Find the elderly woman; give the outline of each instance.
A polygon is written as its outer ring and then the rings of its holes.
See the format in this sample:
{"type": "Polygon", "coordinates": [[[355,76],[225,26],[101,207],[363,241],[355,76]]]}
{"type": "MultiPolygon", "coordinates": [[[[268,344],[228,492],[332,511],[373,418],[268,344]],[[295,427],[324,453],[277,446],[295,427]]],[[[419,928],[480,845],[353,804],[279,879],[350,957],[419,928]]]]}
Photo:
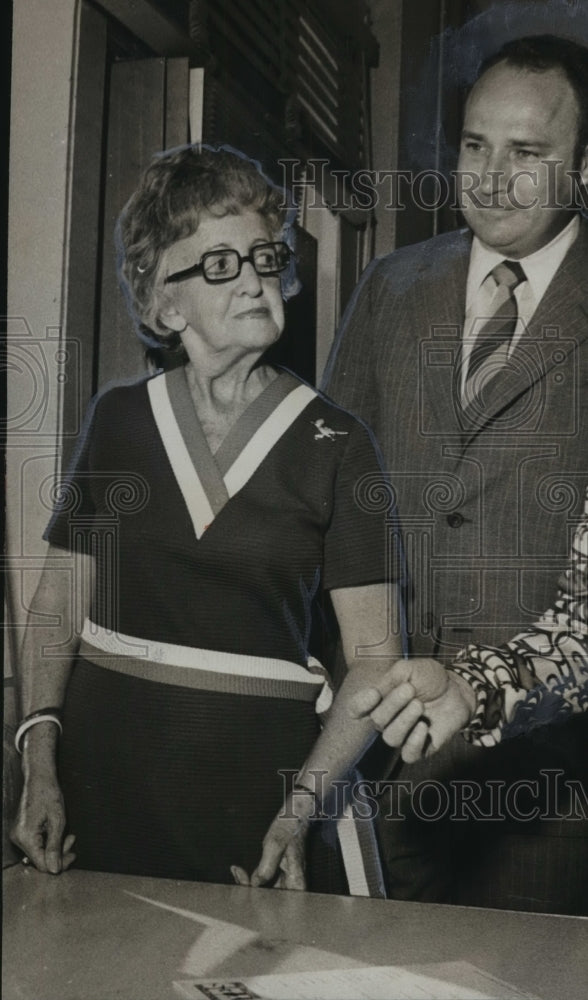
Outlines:
{"type": "Polygon", "coordinates": [[[305,847],[308,888],[320,891],[347,891],[334,826],[323,819],[310,823],[335,782],[345,777],[373,736],[370,719],[350,720],[347,705],[356,691],[374,684],[399,653],[393,587],[389,586],[386,503],[376,502],[368,489],[380,469],[366,428],[293,375],[264,362],[264,353],[281,335],[284,319],[281,283],[292,283],[292,265],[282,192],[271,186],[252,162],[232,152],[190,147],[159,155],[147,169],[121,220],[122,274],[129,304],[149,345],[172,346],[178,364],[134,384],[109,388],[94,403],[82,446],[46,535],[51,549],[32,607],[35,623],[25,638],[22,669],[23,719],[17,734],[26,783],[12,837],[38,869],[58,874],[75,860],[84,868],[219,882],[247,881],[260,857],[263,835],[291,792],[266,841],[263,869],[254,872],[253,882],[271,881],[280,866],[278,885],[303,886],[301,855],[305,847]],[[310,609],[319,588],[329,594],[340,628],[348,672],[321,732],[318,712],[329,700],[324,671],[309,655],[310,609]]]}

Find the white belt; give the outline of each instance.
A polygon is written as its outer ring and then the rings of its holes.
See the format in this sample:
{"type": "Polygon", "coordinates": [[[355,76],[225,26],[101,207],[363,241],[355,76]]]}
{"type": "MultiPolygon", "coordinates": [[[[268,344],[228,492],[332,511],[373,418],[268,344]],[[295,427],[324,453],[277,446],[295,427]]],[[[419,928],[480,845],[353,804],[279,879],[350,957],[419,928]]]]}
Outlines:
{"type": "Polygon", "coordinates": [[[125,656],[166,665],[234,675],[295,682],[313,686],[317,689],[318,699],[315,706],[317,712],[321,713],[327,710],[332,702],[333,694],[329,676],[319,661],[312,657],[308,658],[306,667],[291,661],[193,647],[145,639],[105,629],[86,618],[80,639],[109,656],[125,656]]]}

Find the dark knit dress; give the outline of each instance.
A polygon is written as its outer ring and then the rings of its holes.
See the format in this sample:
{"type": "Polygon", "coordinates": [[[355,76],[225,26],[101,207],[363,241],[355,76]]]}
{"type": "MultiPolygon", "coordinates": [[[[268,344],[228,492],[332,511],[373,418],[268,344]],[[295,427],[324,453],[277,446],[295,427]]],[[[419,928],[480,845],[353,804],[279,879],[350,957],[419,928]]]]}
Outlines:
{"type": "MultiPolygon", "coordinates": [[[[260,858],[262,838],[320,730],[314,703],[322,681],[307,664],[312,599],[323,590],[382,582],[390,577],[389,555],[393,547],[388,495],[369,433],[358,421],[284,372],[254,401],[213,456],[197,420],[183,369],[128,386],[111,388],[94,403],[77,461],[61,492],[61,502],[45,535],[53,545],[90,552],[96,557],[97,584],[91,613],[67,689],[59,763],[69,828],[76,836],[77,865],[91,869],[231,883],[230,864],[252,870],[260,858]]],[[[314,823],[309,845],[309,888],[319,891],[347,891],[334,824],[314,823]]]]}

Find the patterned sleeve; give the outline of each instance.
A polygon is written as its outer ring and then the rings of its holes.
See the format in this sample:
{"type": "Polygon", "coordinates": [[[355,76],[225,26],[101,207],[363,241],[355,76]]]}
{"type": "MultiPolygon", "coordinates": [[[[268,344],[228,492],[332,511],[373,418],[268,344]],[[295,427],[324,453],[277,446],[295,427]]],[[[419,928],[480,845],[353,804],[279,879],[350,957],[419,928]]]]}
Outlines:
{"type": "Polygon", "coordinates": [[[463,735],[472,743],[490,746],[540,725],[562,722],[572,714],[588,710],[588,490],[585,513],[575,532],[568,567],[559,582],[558,596],[553,608],[546,611],[535,625],[518,635],[501,648],[470,645],[460,651],[451,669],[469,682],[476,692],[477,705],[475,715],[463,735]]]}

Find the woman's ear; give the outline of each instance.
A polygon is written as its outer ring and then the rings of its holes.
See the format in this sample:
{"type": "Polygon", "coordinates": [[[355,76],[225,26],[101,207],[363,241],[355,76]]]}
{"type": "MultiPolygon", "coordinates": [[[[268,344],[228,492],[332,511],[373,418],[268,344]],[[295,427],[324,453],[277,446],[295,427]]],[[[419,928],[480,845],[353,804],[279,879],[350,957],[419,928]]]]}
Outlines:
{"type": "Polygon", "coordinates": [[[157,319],[162,326],[177,333],[181,333],[187,328],[187,322],[182,314],[170,300],[165,297],[162,297],[156,308],[157,319]]]}

